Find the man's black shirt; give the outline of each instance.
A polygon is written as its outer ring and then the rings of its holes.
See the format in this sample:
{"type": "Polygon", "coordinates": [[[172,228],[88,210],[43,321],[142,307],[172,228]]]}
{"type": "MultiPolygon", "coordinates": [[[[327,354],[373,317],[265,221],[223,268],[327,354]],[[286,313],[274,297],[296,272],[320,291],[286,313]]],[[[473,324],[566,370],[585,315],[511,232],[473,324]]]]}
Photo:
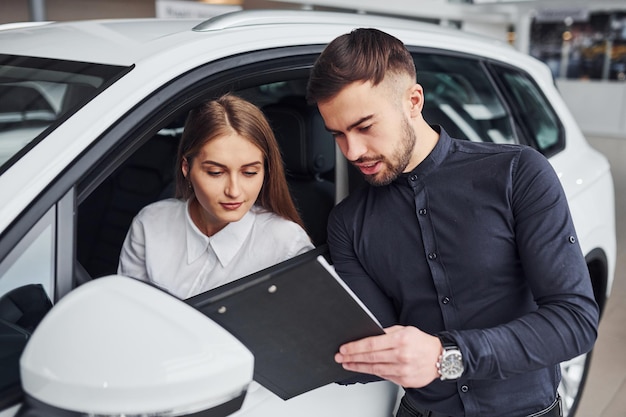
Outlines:
{"type": "Polygon", "coordinates": [[[457,342],[464,356],[465,372],[459,381],[435,381],[424,388],[407,390],[408,399],[417,406],[453,416],[523,416],[543,409],[553,403],[560,378],[559,363],[591,350],[597,334],[598,313],[585,260],[578,243],[565,195],[555,172],[545,157],[528,146],[469,142],[451,138],[440,128],[440,137],[431,154],[411,172],[403,174],[388,186],[367,186],[352,193],[334,209],[328,224],[328,242],[335,269],[385,326],[396,324],[415,326],[430,334],[445,334],[457,342]]]}

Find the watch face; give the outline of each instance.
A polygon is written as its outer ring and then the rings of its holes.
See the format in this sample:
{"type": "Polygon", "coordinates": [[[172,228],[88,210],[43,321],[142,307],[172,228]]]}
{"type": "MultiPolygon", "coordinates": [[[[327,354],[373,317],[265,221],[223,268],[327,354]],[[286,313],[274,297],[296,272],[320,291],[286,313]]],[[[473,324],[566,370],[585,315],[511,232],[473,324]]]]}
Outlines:
{"type": "Polygon", "coordinates": [[[457,350],[450,350],[443,353],[441,360],[440,371],[441,371],[442,379],[456,379],[462,376],[464,370],[461,353],[457,350]]]}

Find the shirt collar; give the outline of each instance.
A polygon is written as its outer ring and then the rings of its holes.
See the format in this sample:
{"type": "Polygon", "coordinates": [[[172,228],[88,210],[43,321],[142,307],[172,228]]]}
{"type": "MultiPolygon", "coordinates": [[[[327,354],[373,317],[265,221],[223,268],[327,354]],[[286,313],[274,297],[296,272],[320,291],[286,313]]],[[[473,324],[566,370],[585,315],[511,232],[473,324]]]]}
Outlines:
{"type": "Polygon", "coordinates": [[[222,266],[226,267],[243,245],[252,228],[256,214],[254,208],[246,213],[239,221],[230,223],[216,234],[210,237],[208,237],[199,230],[192,220],[189,213],[189,202],[186,210],[187,252],[187,260],[189,264],[204,255],[210,245],[222,266]]]}
{"type": "Polygon", "coordinates": [[[423,178],[438,167],[445,159],[452,147],[452,140],[445,130],[439,125],[431,125],[432,128],[439,133],[439,139],[428,156],[421,162],[410,172],[402,174],[396,179],[405,185],[409,177],[416,175],[423,178]]]}

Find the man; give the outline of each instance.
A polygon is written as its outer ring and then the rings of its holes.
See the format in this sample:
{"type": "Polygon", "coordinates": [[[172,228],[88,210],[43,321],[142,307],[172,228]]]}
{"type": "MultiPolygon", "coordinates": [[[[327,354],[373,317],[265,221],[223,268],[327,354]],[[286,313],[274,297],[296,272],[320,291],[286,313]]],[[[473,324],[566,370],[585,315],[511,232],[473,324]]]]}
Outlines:
{"type": "Polygon", "coordinates": [[[406,388],[397,416],[473,416],[487,417],[560,416],[557,388],[560,378],[559,363],[591,350],[597,334],[598,313],[585,261],[577,240],[564,192],[549,162],[531,147],[470,142],[450,138],[443,128],[429,125],[423,118],[424,92],[417,82],[412,56],[398,39],[375,29],[357,29],[334,40],[326,48],[313,67],[307,93],[310,101],[315,103],[345,157],[361,172],[370,185],[352,193],[331,212],[328,228],[328,243],[337,272],[387,328],[386,334],[342,345],[335,359],[347,369],[388,379],[406,388]]]}

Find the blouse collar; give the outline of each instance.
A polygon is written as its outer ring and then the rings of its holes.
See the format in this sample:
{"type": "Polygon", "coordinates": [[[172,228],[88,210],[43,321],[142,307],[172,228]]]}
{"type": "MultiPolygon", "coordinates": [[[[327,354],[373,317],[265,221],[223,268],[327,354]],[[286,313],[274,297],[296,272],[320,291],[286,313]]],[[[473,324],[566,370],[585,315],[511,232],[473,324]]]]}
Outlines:
{"type": "Polygon", "coordinates": [[[223,268],[231,261],[243,245],[253,226],[256,215],[254,207],[243,216],[239,221],[230,223],[213,236],[209,237],[202,233],[193,222],[189,213],[189,201],[185,208],[186,228],[187,260],[189,264],[203,256],[208,249],[209,245],[216,255],[223,268]]]}

